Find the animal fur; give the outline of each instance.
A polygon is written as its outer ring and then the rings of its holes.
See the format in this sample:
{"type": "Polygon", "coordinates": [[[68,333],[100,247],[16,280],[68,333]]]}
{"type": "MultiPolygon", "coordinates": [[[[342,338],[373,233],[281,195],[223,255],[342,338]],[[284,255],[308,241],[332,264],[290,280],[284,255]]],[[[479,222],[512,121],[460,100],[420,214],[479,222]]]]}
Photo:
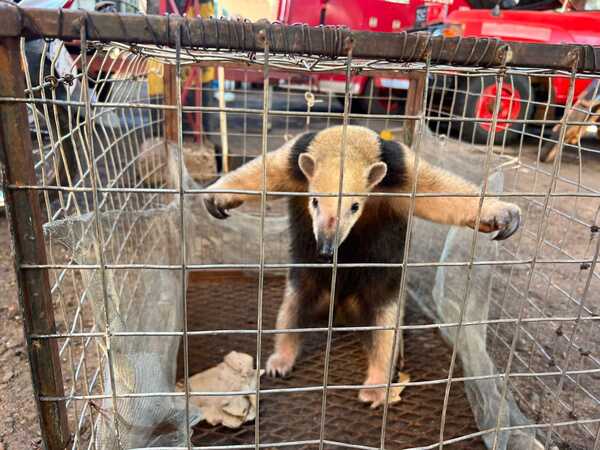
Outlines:
{"type": "MultiPolygon", "coordinates": [[[[275,198],[277,192],[309,192],[312,196],[292,196],[289,201],[289,212],[292,260],[296,263],[317,263],[330,258],[337,247],[337,263],[402,263],[410,199],[403,197],[353,195],[370,192],[411,193],[413,183],[417,180],[417,192],[440,193],[479,193],[475,186],[458,177],[422,161],[417,166],[414,153],[407,147],[391,141],[382,141],[374,131],[358,126],[347,126],[342,191],[345,195],[338,204],[343,127],[339,126],[299,136],[266,156],[267,191],[276,193],[267,197],[275,198]],[[316,196],[317,192],[334,196],[316,196]]],[[[358,326],[376,325],[394,327],[397,315],[401,267],[371,267],[338,267],[335,287],[334,312],[358,326]]],[[[276,325],[279,330],[310,327],[328,316],[332,268],[292,268],[289,272],[285,294],[276,325]]],[[[439,223],[475,228],[480,201],[478,197],[440,197],[416,197],[414,212],[416,216],[439,223]]],[[[386,383],[393,359],[393,330],[373,331],[365,343],[369,365],[365,385],[386,383]]],[[[500,231],[495,239],[506,239],[519,227],[520,211],[516,205],[486,198],[480,215],[479,232],[500,231]]],[[[300,352],[301,333],[276,334],[275,350],[266,363],[269,375],[286,375],[292,368],[300,352]]],[[[220,179],[208,189],[262,190],[263,161],[261,156],[220,179]]],[[[206,199],[207,210],[214,216],[223,219],[227,217],[227,210],[238,206],[247,201],[259,201],[261,196],[246,194],[208,193],[206,199]]],[[[385,390],[365,387],[359,393],[359,399],[378,407],[384,400],[385,390]]]]}
{"type": "MultiPolygon", "coordinates": [[[[597,124],[600,119],[600,99],[598,93],[598,80],[594,79],[592,82],[580,96],[578,100],[567,113],[567,122],[588,122],[590,125],[597,124]]],[[[564,138],[564,144],[574,146],[579,145],[587,130],[587,125],[570,124],[566,125],[559,123],[552,128],[550,139],[544,145],[540,157],[541,161],[550,163],[554,161],[560,149],[560,131],[562,126],[566,127],[564,138]]],[[[600,139],[600,127],[596,131],[597,138],[600,139]]]]}

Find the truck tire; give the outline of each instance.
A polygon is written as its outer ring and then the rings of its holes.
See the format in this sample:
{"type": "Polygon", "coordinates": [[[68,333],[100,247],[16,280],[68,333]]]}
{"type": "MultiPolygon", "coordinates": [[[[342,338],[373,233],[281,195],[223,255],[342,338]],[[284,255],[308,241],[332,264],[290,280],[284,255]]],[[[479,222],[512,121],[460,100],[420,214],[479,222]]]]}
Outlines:
{"type": "MultiPolygon", "coordinates": [[[[507,75],[503,81],[495,133],[494,145],[508,144],[513,143],[520,138],[525,128],[525,124],[505,122],[505,120],[525,120],[531,118],[533,111],[533,106],[527,104],[531,101],[531,87],[526,77],[515,75],[507,75]]],[[[482,77],[461,78],[458,85],[458,92],[452,113],[452,117],[458,117],[493,120],[498,86],[495,76],[480,76],[482,77]]],[[[492,128],[491,122],[462,122],[462,132],[461,128],[461,122],[456,121],[451,124],[452,130],[456,133],[461,132],[461,140],[481,144],[486,144],[492,128]]]]}

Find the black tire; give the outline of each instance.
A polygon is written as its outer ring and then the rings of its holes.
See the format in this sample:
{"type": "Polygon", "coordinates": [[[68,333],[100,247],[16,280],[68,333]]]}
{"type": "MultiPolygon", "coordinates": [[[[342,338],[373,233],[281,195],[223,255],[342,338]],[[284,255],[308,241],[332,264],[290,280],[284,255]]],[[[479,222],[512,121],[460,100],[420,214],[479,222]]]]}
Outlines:
{"type": "MultiPolygon", "coordinates": [[[[533,114],[533,106],[529,104],[531,100],[531,87],[526,77],[515,75],[507,75],[503,81],[502,86],[503,92],[501,96],[503,100],[500,106],[495,134],[494,145],[509,144],[518,140],[524,132],[525,124],[521,123],[503,123],[501,119],[524,120],[531,118],[533,114]]],[[[495,76],[480,76],[482,77],[461,78],[458,85],[458,91],[452,110],[452,117],[477,118],[483,118],[491,120],[495,106],[497,84],[495,76]]],[[[460,134],[462,140],[479,144],[487,144],[491,130],[491,122],[457,122],[451,122],[451,129],[454,134],[460,134]]]]}
{"type": "Polygon", "coordinates": [[[366,114],[375,114],[379,115],[392,114],[402,114],[404,110],[404,103],[402,100],[392,98],[388,103],[389,90],[386,88],[379,88],[375,87],[373,78],[369,78],[365,86],[364,92],[357,100],[361,111],[366,114]]]}

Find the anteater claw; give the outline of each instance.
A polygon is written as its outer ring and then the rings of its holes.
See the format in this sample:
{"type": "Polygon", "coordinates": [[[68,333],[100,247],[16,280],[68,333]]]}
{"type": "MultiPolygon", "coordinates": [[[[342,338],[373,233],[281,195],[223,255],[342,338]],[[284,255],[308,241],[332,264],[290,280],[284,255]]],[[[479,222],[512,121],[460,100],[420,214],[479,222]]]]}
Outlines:
{"type": "Polygon", "coordinates": [[[214,196],[209,198],[205,199],[205,205],[209,213],[214,217],[221,220],[225,219],[229,217],[229,215],[226,210],[216,204],[214,196]]]}
{"type": "Polygon", "coordinates": [[[511,236],[516,232],[520,225],[521,220],[519,211],[517,210],[516,212],[514,211],[509,212],[509,221],[505,224],[501,224],[499,233],[492,239],[498,241],[507,239],[511,236]]]}
{"type": "Polygon", "coordinates": [[[268,358],[266,366],[266,371],[268,376],[286,378],[290,373],[293,367],[295,358],[293,356],[284,354],[274,353],[268,358]]]}
{"type": "Polygon", "coordinates": [[[493,240],[503,240],[508,238],[514,234],[519,228],[521,220],[521,213],[520,209],[517,205],[509,203],[494,201],[490,201],[485,204],[479,224],[479,231],[486,233],[498,232],[493,240]]]}

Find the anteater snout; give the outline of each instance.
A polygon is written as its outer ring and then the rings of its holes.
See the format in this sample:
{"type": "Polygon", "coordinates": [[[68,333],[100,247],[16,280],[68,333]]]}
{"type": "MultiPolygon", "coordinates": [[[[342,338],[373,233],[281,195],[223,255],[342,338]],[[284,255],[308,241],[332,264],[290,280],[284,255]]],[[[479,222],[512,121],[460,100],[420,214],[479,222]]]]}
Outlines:
{"type": "Polygon", "coordinates": [[[334,249],[334,242],[333,238],[329,238],[324,236],[319,236],[317,240],[317,251],[321,259],[326,261],[330,261],[333,259],[334,249]]]}

